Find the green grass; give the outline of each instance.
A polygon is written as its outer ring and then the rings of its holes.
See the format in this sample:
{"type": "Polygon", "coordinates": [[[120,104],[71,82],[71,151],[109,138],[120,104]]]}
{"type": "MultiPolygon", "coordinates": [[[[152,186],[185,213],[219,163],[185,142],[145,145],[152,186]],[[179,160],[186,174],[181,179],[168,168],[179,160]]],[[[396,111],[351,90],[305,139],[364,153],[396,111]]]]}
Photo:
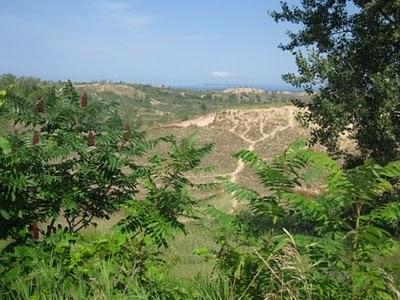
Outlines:
{"type": "Polygon", "coordinates": [[[206,277],[210,276],[213,269],[213,262],[206,262],[203,257],[195,254],[195,251],[200,248],[216,249],[218,247],[209,231],[205,229],[204,225],[199,225],[192,221],[186,225],[187,234],[180,234],[170,241],[169,247],[163,251],[163,257],[171,266],[170,275],[174,278],[185,281],[193,280],[197,277],[206,277]]]}

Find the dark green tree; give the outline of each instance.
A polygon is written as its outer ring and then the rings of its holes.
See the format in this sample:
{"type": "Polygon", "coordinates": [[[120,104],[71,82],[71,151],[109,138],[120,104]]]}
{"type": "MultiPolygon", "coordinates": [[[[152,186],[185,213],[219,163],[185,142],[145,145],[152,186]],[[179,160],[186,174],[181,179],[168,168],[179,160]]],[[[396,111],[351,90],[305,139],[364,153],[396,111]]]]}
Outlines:
{"type": "Polygon", "coordinates": [[[54,87],[46,89],[37,88],[42,93],[36,98],[23,97],[11,87],[7,92],[4,106],[9,120],[15,125],[12,132],[0,139],[0,219],[0,239],[10,237],[20,237],[19,233],[29,226],[37,232],[39,223],[48,225],[47,230],[41,230],[49,234],[53,232],[56,224],[65,219],[67,231],[76,232],[94,223],[95,219],[109,218],[123,207],[128,211],[124,228],[137,234],[143,232],[153,238],[160,245],[166,245],[165,236],[170,227],[183,229],[183,225],[177,218],[181,216],[189,216],[196,202],[191,196],[188,190],[196,187],[186,177],[184,173],[197,168],[203,159],[211,150],[211,145],[197,147],[191,139],[178,142],[173,138],[162,138],[150,141],[143,133],[137,131],[122,119],[118,113],[118,103],[102,100],[93,101],[86,93],[79,95],[69,80],[58,92],[54,87]],[[148,151],[161,143],[166,143],[169,151],[164,157],[150,156],[148,151]],[[146,197],[136,198],[140,185],[143,192],[147,189],[146,197]],[[164,166],[165,176],[161,177],[161,166],[164,166]],[[148,217],[139,213],[146,211],[148,217]]]}
{"type": "Polygon", "coordinates": [[[313,95],[312,100],[308,102],[296,101],[297,105],[308,108],[301,118],[308,124],[318,124],[312,131],[312,142],[320,142],[328,148],[330,152],[340,154],[338,140],[341,134],[347,132],[351,139],[355,141],[359,151],[359,158],[371,157],[379,162],[384,163],[397,157],[400,140],[400,28],[400,0],[302,0],[298,6],[291,6],[286,2],[281,3],[282,9],[271,14],[277,22],[283,21],[299,25],[299,31],[289,33],[290,43],[279,46],[284,50],[289,50],[295,55],[299,73],[284,75],[284,79],[295,86],[304,88],[309,93],[313,95]]]}
{"type": "Polygon", "coordinates": [[[58,93],[53,87],[44,92],[36,99],[21,97],[11,89],[6,97],[6,107],[8,118],[17,126],[6,136],[12,146],[12,151],[0,156],[0,193],[1,199],[0,210],[1,238],[14,234],[28,225],[34,225],[40,222],[49,224],[48,233],[52,231],[55,223],[60,216],[65,217],[68,230],[77,231],[90,225],[94,218],[108,218],[119,209],[121,204],[136,193],[140,169],[132,159],[145,152],[147,143],[143,135],[129,128],[124,128],[123,120],[118,116],[116,104],[102,101],[88,101],[87,95],[79,96],[69,81],[58,93]],[[131,171],[126,174],[125,169],[131,171]]]}

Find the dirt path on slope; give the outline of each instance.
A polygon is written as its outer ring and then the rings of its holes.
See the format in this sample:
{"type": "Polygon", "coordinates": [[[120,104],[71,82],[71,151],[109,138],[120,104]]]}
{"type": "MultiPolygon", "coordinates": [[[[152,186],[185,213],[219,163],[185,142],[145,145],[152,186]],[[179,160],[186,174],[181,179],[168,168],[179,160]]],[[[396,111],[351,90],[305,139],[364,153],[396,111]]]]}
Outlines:
{"type": "MultiPolygon", "coordinates": [[[[299,126],[296,121],[295,116],[298,110],[295,106],[284,106],[282,107],[261,108],[253,109],[232,109],[210,114],[182,122],[171,124],[165,127],[184,128],[192,127],[206,130],[211,129],[217,130],[223,134],[227,132],[237,137],[243,142],[239,149],[244,149],[254,151],[260,144],[272,139],[285,131],[299,126]]],[[[231,173],[213,174],[212,177],[221,177],[230,178],[232,182],[238,183],[241,175],[245,168],[245,163],[241,160],[236,160],[234,169],[231,173]]],[[[239,203],[233,198],[230,210],[232,212],[236,211],[239,203]]],[[[204,175],[203,178],[209,178],[211,175],[204,175]]],[[[230,152],[225,155],[230,155],[230,152]]]]}
{"type": "MultiPolygon", "coordinates": [[[[262,117],[254,119],[249,122],[249,120],[244,120],[240,115],[235,121],[235,126],[228,131],[239,137],[247,145],[246,149],[253,152],[257,143],[261,143],[273,137],[280,132],[287,130],[296,126],[295,115],[295,111],[291,109],[288,109],[287,113],[287,123],[283,125],[279,125],[273,128],[270,132],[266,133],[262,121],[262,117]],[[261,136],[260,138],[256,139],[249,138],[247,135],[252,129],[254,135],[255,128],[251,125],[258,122],[258,129],[261,136]],[[241,121],[243,121],[245,129],[243,132],[238,131],[241,121]]],[[[233,182],[237,183],[239,178],[239,174],[245,169],[245,164],[240,158],[237,162],[237,166],[233,172],[229,174],[225,174],[225,176],[229,176],[233,182]]],[[[239,202],[235,199],[233,199],[231,210],[231,212],[236,212],[239,202]]]]}
{"type": "MultiPolygon", "coordinates": [[[[290,107],[284,107],[287,111],[287,123],[284,125],[279,125],[274,128],[270,132],[266,133],[264,127],[263,120],[265,116],[260,116],[259,118],[255,118],[251,120],[244,120],[240,113],[237,117],[234,122],[235,126],[228,131],[239,137],[246,145],[245,149],[250,151],[254,151],[256,144],[261,143],[273,137],[280,132],[287,130],[296,126],[295,115],[295,110],[290,107]],[[261,135],[261,137],[257,139],[253,139],[246,136],[252,130],[253,135],[255,128],[251,125],[258,124],[258,130],[261,135]],[[241,133],[238,129],[242,122],[242,120],[245,127],[245,131],[241,133]]],[[[237,182],[239,174],[243,171],[245,165],[242,160],[238,160],[236,169],[231,173],[226,175],[230,176],[233,182],[237,182]]],[[[272,114],[266,114],[266,116],[272,116],[272,114]]]]}
{"type": "MultiPolygon", "coordinates": [[[[165,128],[172,127],[182,127],[180,128],[194,127],[205,128],[203,127],[217,128],[228,131],[241,139],[244,144],[242,149],[253,151],[258,143],[262,143],[268,139],[272,138],[277,134],[288,129],[298,126],[295,119],[295,115],[298,110],[293,106],[286,106],[282,107],[278,107],[255,109],[232,109],[216,113],[212,113],[189,120],[164,126],[165,128]]],[[[219,176],[230,177],[233,182],[237,182],[239,175],[244,170],[244,163],[239,159],[233,172],[229,173],[214,175],[219,176]]]]}

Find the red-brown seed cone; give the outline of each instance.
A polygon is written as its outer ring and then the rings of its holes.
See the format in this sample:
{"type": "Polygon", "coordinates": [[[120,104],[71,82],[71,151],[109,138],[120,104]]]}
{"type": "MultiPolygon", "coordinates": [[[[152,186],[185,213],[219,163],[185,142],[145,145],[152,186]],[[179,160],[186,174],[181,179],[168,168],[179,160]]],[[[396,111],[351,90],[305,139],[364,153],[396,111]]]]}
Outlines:
{"type": "Polygon", "coordinates": [[[88,105],[88,96],[86,92],[82,94],[80,98],[80,104],[82,108],[86,108],[88,105]]]}
{"type": "Polygon", "coordinates": [[[96,142],[95,141],[95,136],[93,132],[93,131],[90,130],[88,134],[88,140],[87,145],[90,146],[95,146],[96,142]]]}
{"type": "Polygon", "coordinates": [[[34,133],[32,139],[32,145],[37,145],[39,142],[39,133],[38,131],[34,131],[34,133]]]}
{"type": "Polygon", "coordinates": [[[126,142],[129,141],[129,135],[130,127],[128,123],[127,122],[124,126],[123,140],[126,142]]]}
{"type": "Polygon", "coordinates": [[[33,239],[36,240],[38,240],[40,236],[40,231],[39,226],[35,223],[36,224],[32,224],[29,226],[29,230],[31,234],[33,239]]]}
{"type": "Polygon", "coordinates": [[[44,113],[44,102],[42,97],[40,96],[38,99],[38,100],[36,104],[36,109],[38,113],[44,113]]]}

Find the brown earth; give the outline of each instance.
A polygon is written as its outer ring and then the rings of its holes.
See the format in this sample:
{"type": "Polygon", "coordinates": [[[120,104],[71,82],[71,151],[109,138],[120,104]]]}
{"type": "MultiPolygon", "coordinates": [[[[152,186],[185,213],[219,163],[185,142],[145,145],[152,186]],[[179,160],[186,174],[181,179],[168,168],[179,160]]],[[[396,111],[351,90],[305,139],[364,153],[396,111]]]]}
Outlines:
{"type": "MultiPolygon", "coordinates": [[[[196,181],[208,181],[220,176],[228,178],[233,181],[255,189],[261,189],[254,174],[246,167],[244,163],[232,157],[235,152],[244,149],[254,151],[264,159],[269,160],[281,153],[293,142],[297,139],[307,139],[310,131],[304,128],[296,121],[297,108],[292,106],[250,109],[231,109],[209,114],[183,122],[169,124],[151,130],[149,134],[157,136],[169,134],[175,134],[178,138],[195,134],[200,143],[214,143],[214,150],[205,161],[205,165],[215,166],[215,171],[200,176],[196,174],[196,181]]],[[[231,200],[231,210],[235,210],[237,205],[235,201],[231,200]]]]}

